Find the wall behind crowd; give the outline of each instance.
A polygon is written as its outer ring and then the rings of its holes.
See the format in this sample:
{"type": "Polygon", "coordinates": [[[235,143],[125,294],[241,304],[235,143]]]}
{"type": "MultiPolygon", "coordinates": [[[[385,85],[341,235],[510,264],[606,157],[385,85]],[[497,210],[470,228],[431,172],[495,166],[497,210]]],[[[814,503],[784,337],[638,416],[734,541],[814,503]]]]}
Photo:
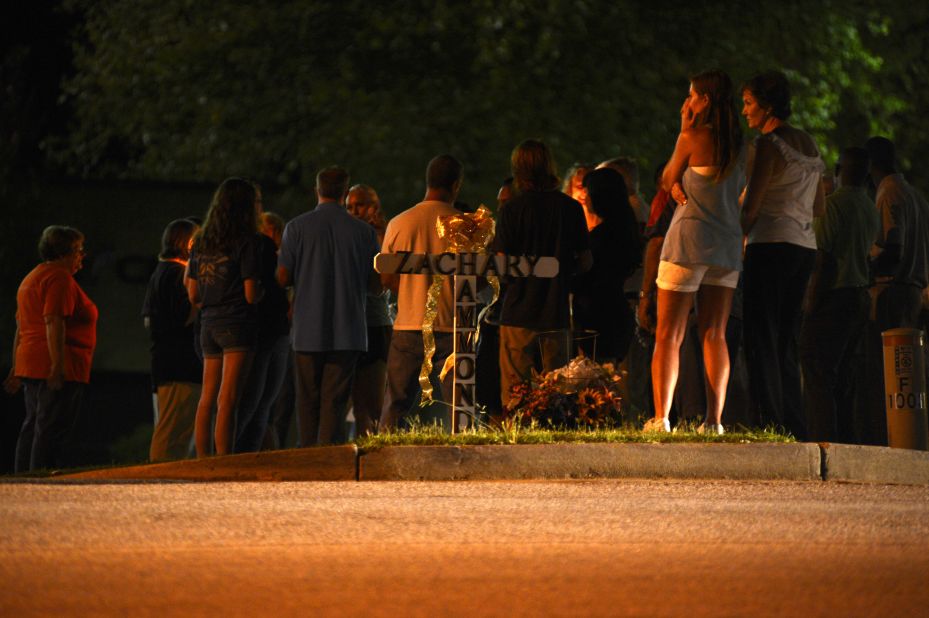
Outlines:
{"type": "MultiPolygon", "coordinates": [[[[94,372],[149,372],[149,338],[143,327],[140,312],[148,279],[156,263],[163,229],[172,219],[190,216],[204,217],[216,186],[204,183],[182,183],[57,181],[42,185],[6,222],[11,228],[15,246],[4,252],[3,291],[0,299],[0,369],[8,370],[14,331],[15,297],[19,282],[39,261],[36,246],[41,230],[48,225],[61,224],[76,227],[85,234],[88,255],[76,279],[99,308],[98,341],[93,367],[94,372]]],[[[309,189],[282,192],[265,186],[264,207],[281,215],[287,220],[315,205],[316,201],[309,189]]],[[[497,189],[493,181],[480,188],[474,184],[463,192],[463,199],[474,206],[482,202],[492,207],[497,189]]],[[[392,216],[421,199],[425,187],[411,188],[408,198],[384,206],[392,216]]],[[[507,171],[501,162],[501,175],[507,171]]]]}
{"type": "MultiPolygon", "coordinates": [[[[16,252],[5,256],[4,272],[7,278],[0,302],[3,306],[2,315],[11,317],[0,324],[0,365],[8,369],[13,335],[16,286],[39,261],[36,246],[40,232],[46,225],[63,224],[79,228],[85,235],[88,255],[76,279],[99,308],[98,342],[93,365],[94,372],[149,372],[149,337],[142,325],[140,313],[148,279],[155,266],[165,225],[173,219],[190,216],[204,217],[215,189],[214,185],[116,182],[54,182],[40,188],[19,214],[16,252]]],[[[267,194],[266,207],[279,210],[286,219],[296,213],[301,204],[280,201],[273,191],[267,194]]]]}

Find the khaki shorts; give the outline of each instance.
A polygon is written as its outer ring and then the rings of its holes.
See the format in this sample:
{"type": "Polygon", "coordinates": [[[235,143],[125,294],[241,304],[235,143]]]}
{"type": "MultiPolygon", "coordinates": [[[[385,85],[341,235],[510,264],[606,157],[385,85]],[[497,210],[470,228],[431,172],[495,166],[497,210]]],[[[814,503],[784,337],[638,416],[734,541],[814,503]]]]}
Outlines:
{"type": "Polygon", "coordinates": [[[701,285],[711,285],[732,288],[736,288],[739,280],[739,271],[705,264],[678,264],[661,260],[659,266],[656,285],[662,290],[681,292],[696,292],[701,285]]]}

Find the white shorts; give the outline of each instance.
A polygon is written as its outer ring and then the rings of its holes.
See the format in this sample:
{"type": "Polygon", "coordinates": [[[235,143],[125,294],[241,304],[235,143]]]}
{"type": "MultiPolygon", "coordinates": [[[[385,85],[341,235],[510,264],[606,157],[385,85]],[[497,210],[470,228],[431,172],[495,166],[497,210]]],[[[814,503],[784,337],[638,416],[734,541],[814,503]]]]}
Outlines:
{"type": "Polygon", "coordinates": [[[696,292],[701,285],[711,285],[732,288],[736,288],[739,280],[739,271],[705,264],[678,264],[661,260],[659,266],[656,283],[660,289],[679,292],[696,292]]]}

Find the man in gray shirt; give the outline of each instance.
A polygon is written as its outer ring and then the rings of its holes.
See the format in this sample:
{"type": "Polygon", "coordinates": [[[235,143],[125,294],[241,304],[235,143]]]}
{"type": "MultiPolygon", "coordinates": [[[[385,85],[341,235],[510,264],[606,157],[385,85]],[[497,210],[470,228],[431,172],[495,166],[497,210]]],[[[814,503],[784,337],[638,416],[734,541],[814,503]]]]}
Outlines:
{"type": "Polygon", "coordinates": [[[917,327],[922,292],[929,281],[929,205],[921,194],[896,169],[894,144],[885,137],[871,137],[865,145],[870,158],[870,174],[877,190],[875,203],[881,219],[881,229],[874,249],[877,284],[871,294],[876,298],[876,320],[882,330],[903,327],[917,327]]]}
{"type": "Polygon", "coordinates": [[[875,280],[870,290],[872,302],[872,319],[868,322],[865,340],[865,363],[857,384],[863,391],[856,399],[856,416],[867,424],[860,441],[866,444],[887,445],[887,428],[885,415],[881,332],[896,328],[918,328],[922,294],[929,278],[929,204],[897,169],[894,144],[885,137],[872,137],[864,144],[870,159],[870,176],[876,188],[876,207],[881,223],[872,252],[872,270],[875,280]]]}
{"type": "Polygon", "coordinates": [[[840,166],[841,186],[826,199],[826,213],[813,221],[818,250],[817,258],[808,293],[808,301],[800,337],[800,354],[804,391],[804,401],[808,438],[813,441],[857,442],[860,429],[852,421],[852,361],[867,323],[870,305],[868,260],[870,248],[880,228],[879,216],[864,187],[868,174],[868,155],[864,148],[847,148],[841,153],[840,166]]]}

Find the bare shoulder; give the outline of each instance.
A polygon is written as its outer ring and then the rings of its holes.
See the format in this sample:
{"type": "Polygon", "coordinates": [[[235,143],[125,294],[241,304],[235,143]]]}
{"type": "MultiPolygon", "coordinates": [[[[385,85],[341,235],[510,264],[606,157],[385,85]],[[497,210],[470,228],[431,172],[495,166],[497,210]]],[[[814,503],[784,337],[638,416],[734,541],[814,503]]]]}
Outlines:
{"type": "Polygon", "coordinates": [[[695,166],[705,166],[714,164],[713,152],[714,148],[713,137],[711,128],[707,126],[700,126],[686,129],[681,132],[681,142],[691,155],[690,165],[695,166]]]}
{"type": "Polygon", "coordinates": [[[683,130],[680,134],[680,139],[689,143],[700,143],[712,140],[712,133],[710,127],[704,125],[704,126],[691,127],[683,130]]]}

